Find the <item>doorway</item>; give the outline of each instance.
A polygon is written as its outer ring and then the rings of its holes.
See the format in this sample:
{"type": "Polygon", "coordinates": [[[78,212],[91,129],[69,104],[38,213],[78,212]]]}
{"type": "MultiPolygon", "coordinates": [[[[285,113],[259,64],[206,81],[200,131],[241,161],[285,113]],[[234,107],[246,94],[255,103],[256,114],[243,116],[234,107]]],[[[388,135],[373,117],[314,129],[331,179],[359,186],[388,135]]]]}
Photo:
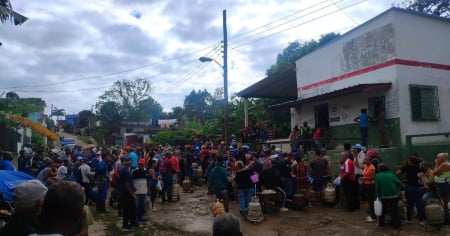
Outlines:
{"type": "Polygon", "coordinates": [[[369,114],[371,117],[376,119],[379,118],[380,112],[384,111],[385,109],[385,97],[383,96],[378,96],[376,97],[370,97],[368,100],[368,110],[369,114]]]}
{"type": "Polygon", "coordinates": [[[319,104],[321,105],[317,105],[314,107],[315,117],[315,128],[320,128],[325,129],[329,127],[329,115],[328,104],[319,104]]]}

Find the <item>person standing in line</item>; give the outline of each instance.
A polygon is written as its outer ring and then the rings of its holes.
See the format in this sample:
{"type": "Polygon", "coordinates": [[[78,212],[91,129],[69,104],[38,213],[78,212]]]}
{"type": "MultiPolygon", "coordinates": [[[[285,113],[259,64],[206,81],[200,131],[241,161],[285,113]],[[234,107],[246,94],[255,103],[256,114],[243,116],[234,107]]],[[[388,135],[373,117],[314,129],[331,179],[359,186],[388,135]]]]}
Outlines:
{"type": "Polygon", "coordinates": [[[298,148],[297,145],[298,139],[297,141],[298,136],[298,132],[299,130],[297,124],[292,130],[289,136],[289,137],[291,152],[297,152],[298,148]]]}
{"type": "Polygon", "coordinates": [[[236,163],[238,170],[236,171],[235,178],[235,182],[237,186],[237,190],[239,202],[239,209],[241,214],[245,214],[245,212],[249,209],[247,209],[255,190],[254,189],[253,184],[251,180],[251,175],[253,174],[253,170],[249,167],[253,164],[252,163],[248,166],[244,166],[244,163],[241,161],[237,161],[236,163]]]}
{"type": "Polygon", "coordinates": [[[128,157],[123,159],[123,165],[119,171],[120,175],[119,188],[120,198],[123,215],[122,228],[125,230],[129,230],[133,227],[138,226],[136,219],[136,202],[137,198],[130,171],[132,159],[128,157]]]}
{"type": "Polygon", "coordinates": [[[159,167],[159,173],[161,174],[163,183],[162,192],[162,203],[168,202],[172,202],[172,198],[173,180],[173,174],[175,173],[175,169],[171,160],[172,155],[171,152],[167,151],[164,155],[164,157],[160,166],[159,167]]]}
{"type": "Polygon", "coordinates": [[[148,170],[148,174],[150,189],[150,195],[151,207],[152,211],[157,211],[157,209],[155,206],[155,200],[157,196],[158,191],[160,191],[157,188],[158,182],[161,180],[158,168],[158,161],[153,159],[151,160],[150,161],[150,169],[148,170]]]}
{"type": "Polygon", "coordinates": [[[138,164],[138,168],[133,170],[132,170],[131,174],[133,181],[133,185],[134,185],[136,189],[135,193],[137,197],[136,206],[136,213],[137,219],[135,219],[139,222],[144,222],[143,215],[144,217],[145,209],[145,201],[147,194],[148,192],[149,194],[148,176],[147,172],[144,168],[145,164],[146,164],[145,159],[139,159],[138,164]]]}
{"type": "Polygon", "coordinates": [[[398,206],[399,200],[400,189],[402,186],[401,182],[394,173],[389,172],[389,168],[381,162],[378,167],[379,171],[376,175],[375,180],[375,188],[376,196],[381,198],[383,210],[381,216],[378,217],[378,227],[385,227],[385,213],[387,210],[390,212],[392,225],[396,229],[401,227],[401,220],[398,206]]]}
{"type": "Polygon", "coordinates": [[[367,147],[368,145],[368,131],[369,121],[371,121],[374,119],[367,114],[367,110],[366,108],[362,108],[361,110],[361,114],[360,114],[356,117],[354,119],[355,122],[359,123],[359,127],[361,140],[361,145],[367,147]]]}
{"type": "Polygon", "coordinates": [[[353,212],[358,207],[354,205],[356,203],[354,187],[355,178],[354,169],[354,162],[350,159],[348,157],[348,152],[342,152],[341,155],[341,162],[343,165],[340,175],[341,179],[341,185],[343,189],[345,197],[346,203],[346,211],[353,212]]]}
{"type": "Polygon", "coordinates": [[[312,130],[307,121],[304,121],[303,124],[304,125],[300,127],[299,134],[301,136],[302,140],[303,153],[306,154],[310,151],[311,151],[311,145],[312,139],[311,141],[312,135],[312,130]]]}
{"type": "Polygon", "coordinates": [[[312,189],[313,189],[315,193],[316,205],[320,205],[322,203],[323,191],[325,184],[324,176],[326,176],[328,171],[328,161],[321,156],[321,154],[320,150],[316,150],[314,159],[311,161],[310,166],[310,172],[312,179],[313,177],[312,189]]]}
{"type": "Polygon", "coordinates": [[[448,153],[438,153],[435,162],[435,168],[433,172],[435,185],[436,185],[438,194],[443,204],[445,215],[446,223],[450,222],[449,210],[448,208],[450,189],[449,183],[450,179],[450,164],[448,161],[448,153]]]}
{"type": "Polygon", "coordinates": [[[374,210],[375,190],[375,179],[376,171],[374,166],[371,161],[370,157],[366,156],[364,159],[364,164],[360,165],[359,162],[355,162],[356,166],[356,168],[362,170],[362,176],[358,177],[358,182],[362,182],[362,189],[364,192],[368,202],[369,206],[369,216],[365,217],[367,222],[372,222],[376,221],[376,218],[374,210]]]}
{"type": "Polygon", "coordinates": [[[227,187],[229,182],[227,172],[224,166],[223,165],[224,160],[222,157],[218,157],[214,167],[211,171],[210,176],[208,179],[208,186],[215,194],[217,199],[222,199],[223,201],[224,207],[226,212],[230,211],[229,210],[228,195],[227,187]]]}
{"type": "Polygon", "coordinates": [[[406,175],[406,183],[405,194],[407,201],[407,216],[406,223],[410,224],[412,220],[413,210],[415,206],[417,213],[418,219],[420,224],[424,225],[424,214],[422,204],[422,193],[421,188],[424,186],[419,185],[420,161],[419,157],[413,156],[409,156],[405,164],[400,167],[396,172],[397,177],[399,177],[405,173],[406,175]]]}

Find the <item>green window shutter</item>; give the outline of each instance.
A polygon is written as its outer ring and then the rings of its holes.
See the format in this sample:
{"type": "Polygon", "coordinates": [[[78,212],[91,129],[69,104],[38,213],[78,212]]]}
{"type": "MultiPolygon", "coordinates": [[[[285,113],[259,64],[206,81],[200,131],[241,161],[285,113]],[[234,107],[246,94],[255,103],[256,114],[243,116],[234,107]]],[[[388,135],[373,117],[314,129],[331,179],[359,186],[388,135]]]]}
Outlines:
{"type": "Polygon", "coordinates": [[[411,110],[411,114],[412,120],[417,121],[435,121],[440,119],[439,109],[438,88],[434,86],[410,85],[409,88],[410,92],[411,110]]]}

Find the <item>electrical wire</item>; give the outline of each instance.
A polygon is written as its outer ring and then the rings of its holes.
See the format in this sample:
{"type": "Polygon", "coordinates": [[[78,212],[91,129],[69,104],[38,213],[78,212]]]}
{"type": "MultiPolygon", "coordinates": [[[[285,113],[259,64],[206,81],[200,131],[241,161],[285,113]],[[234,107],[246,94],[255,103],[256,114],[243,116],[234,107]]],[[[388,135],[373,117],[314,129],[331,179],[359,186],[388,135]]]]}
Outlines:
{"type": "MultiPolygon", "coordinates": [[[[339,9],[337,10],[336,10],[320,16],[318,17],[313,18],[307,21],[301,23],[297,25],[284,29],[268,35],[266,35],[255,40],[244,43],[235,46],[233,47],[237,48],[253,43],[261,40],[274,35],[296,28],[303,25],[307,23],[309,23],[322,18],[326,16],[334,14],[342,10],[339,9]]],[[[357,5],[363,2],[368,1],[366,0],[362,0],[347,6],[341,9],[346,9],[357,5]]]]}

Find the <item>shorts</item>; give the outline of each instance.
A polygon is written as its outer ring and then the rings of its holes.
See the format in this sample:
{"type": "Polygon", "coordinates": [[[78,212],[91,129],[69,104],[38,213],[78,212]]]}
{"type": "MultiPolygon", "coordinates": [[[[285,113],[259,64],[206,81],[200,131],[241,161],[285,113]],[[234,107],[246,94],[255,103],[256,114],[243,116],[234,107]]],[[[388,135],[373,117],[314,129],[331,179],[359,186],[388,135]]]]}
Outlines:
{"type": "Polygon", "coordinates": [[[436,183],[436,187],[437,187],[438,194],[441,198],[444,197],[448,197],[449,191],[449,183],[436,183]]]}
{"type": "Polygon", "coordinates": [[[312,184],[312,190],[316,192],[322,192],[324,187],[324,180],[321,176],[320,178],[314,178],[314,180],[312,184]]]}

